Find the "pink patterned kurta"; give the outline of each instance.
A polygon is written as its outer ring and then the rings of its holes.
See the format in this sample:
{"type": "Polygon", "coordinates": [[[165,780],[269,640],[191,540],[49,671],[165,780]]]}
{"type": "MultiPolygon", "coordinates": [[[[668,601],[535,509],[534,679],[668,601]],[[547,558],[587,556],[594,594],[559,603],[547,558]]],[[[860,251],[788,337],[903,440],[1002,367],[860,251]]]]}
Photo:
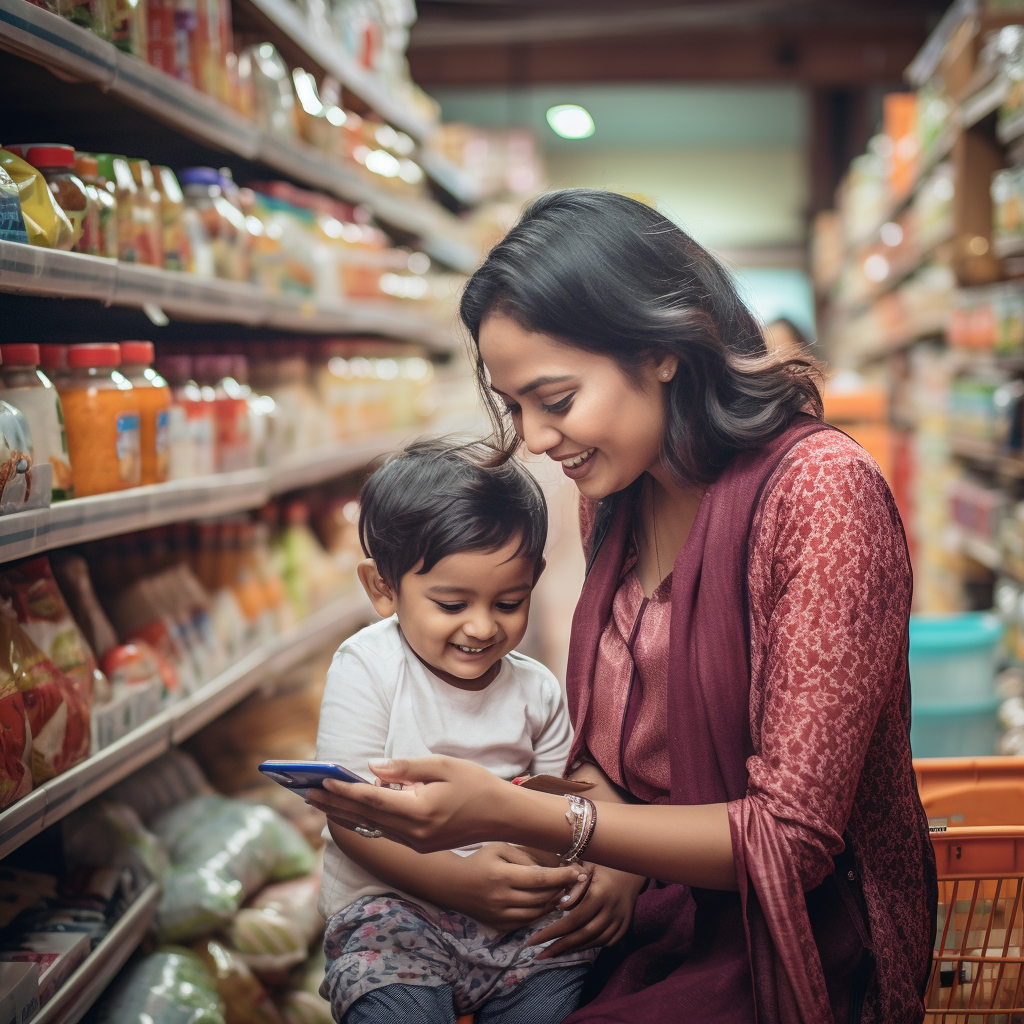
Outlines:
{"type": "MultiPolygon", "coordinates": [[[[911,574],[894,501],[873,460],[844,434],[826,430],[797,442],[768,482],[752,525],[748,565],[750,664],[749,720],[754,753],[747,761],[749,781],[746,797],[728,804],[732,837],[741,878],[778,879],[756,894],[763,905],[782,898],[785,878],[796,879],[805,892],[817,886],[830,874],[847,832],[867,907],[876,970],[864,1007],[864,1023],[920,1021],[920,951],[928,946],[931,923],[924,891],[928,874],[918,833],[920,817],[909,752],[909,696],[906,675],[906,625],[911,599],[911,574]]],[[[591,698],[579,751],[641,800],[664,803],[668,798],[668,719],[666,714],[671,576],[646,603],[630,557],[612,603],[612,617],[601,636],[591,698]],[[635,659],[640,700],[629,735],[622,731],[635,659]],[[626,647],[635,629],[633,658],[626,647]]],[[[776,945],[795,977],[817,952],[796,931],[790,937],[776,936],[776,945]]],[[[581,511],[584,536],[589,537],[594,512],[586,502],[581,511]]]]}

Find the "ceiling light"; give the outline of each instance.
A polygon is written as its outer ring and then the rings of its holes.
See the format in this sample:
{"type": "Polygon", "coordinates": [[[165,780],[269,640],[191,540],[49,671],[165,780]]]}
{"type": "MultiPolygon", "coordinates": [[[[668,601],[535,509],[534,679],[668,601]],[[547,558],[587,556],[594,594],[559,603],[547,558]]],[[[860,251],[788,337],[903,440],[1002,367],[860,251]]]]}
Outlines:
{"type": "Polygon", "coordinates": [[[593,119],[587,109],[575,104],[562,104],[553,106],[546,111],[546,118],[551,129],[559,136],[568,139],[581,139],[589,137],[594,134],[595,126],[593,119]]]}

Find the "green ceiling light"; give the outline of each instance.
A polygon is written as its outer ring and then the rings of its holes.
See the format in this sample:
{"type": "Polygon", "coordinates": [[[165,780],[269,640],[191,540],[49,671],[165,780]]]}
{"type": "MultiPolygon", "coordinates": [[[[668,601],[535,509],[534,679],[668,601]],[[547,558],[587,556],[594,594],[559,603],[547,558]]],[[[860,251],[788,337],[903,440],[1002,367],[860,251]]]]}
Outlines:
{"type": "Polygon", "coordinates": [[[571,139],[582,139],[592,136],[596,128],[592,117],[586,109],[576,104],[561,104],[549,108],[546,112],[546,118],[549,125],[554,132],[562,138],[571,139]]]}

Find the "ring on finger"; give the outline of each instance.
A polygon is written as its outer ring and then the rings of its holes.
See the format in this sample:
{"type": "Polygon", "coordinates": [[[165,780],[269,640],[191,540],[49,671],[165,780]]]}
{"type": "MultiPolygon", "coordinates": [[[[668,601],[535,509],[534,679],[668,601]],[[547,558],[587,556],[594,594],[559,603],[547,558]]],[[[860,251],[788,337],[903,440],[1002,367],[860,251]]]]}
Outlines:
{"type": "Polygon", "coordinates": [[[380,838],[383,836],[383,832],[378,829],[373,829],[361,824],[354,826],[353,832],[354,831],[365,838],[372,839],[380,838]]]}

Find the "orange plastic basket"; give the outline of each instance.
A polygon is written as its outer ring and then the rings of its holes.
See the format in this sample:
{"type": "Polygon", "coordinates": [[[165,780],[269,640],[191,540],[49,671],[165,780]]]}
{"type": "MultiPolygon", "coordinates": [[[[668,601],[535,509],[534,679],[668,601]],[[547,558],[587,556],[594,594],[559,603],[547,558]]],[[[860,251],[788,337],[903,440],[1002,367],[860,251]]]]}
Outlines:
{"type": "Polygon", "coordinates": [[[1024,758],[993,757],[919,760],[914,762],[922,801],[933,825],[948,830],[932,832],[939,882],[938,924],[932,970],[926,995],[926,1022],[937,1024],[1024,1024],[1024,758]]]}

